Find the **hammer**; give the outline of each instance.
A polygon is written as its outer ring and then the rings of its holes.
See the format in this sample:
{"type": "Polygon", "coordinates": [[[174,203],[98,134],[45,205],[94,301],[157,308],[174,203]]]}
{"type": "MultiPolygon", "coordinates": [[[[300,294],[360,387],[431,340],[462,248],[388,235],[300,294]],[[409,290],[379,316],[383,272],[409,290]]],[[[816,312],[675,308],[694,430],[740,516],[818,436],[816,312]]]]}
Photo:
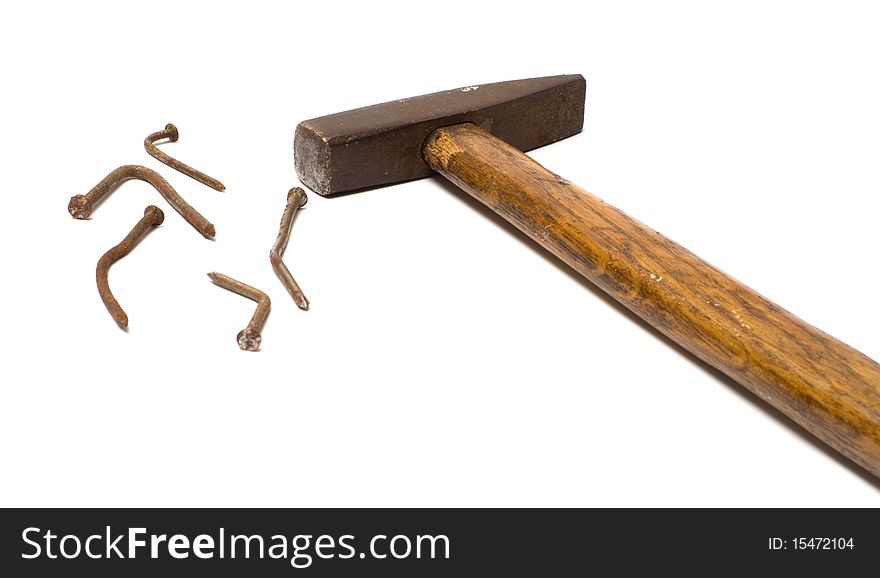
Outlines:
{"type": "Polygon", "coordinates": [[[680,346],[742,385],[846,457],[880,478],[880,365],[855,349],[815,328],[657,232],[541,166],[522,152],[566,138],[583,130],[586,82],[581,75],[565,75],[472,86],[379,104],[304,121],[297,126],[294,142],[295,167],[300,180],[319,195],[330,195],[441,174],[488,207],[680,346]]]}

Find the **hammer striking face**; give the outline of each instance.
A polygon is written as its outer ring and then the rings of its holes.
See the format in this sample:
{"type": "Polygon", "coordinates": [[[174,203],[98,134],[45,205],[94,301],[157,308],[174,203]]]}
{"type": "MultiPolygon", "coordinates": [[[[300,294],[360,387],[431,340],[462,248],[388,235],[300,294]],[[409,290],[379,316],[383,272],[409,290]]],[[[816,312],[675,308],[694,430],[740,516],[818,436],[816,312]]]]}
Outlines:
{"type": "Polygon", "coordinates": [[[373,106],[303,122],[297,129],[294,146],[297,171],[304,184],[325,195],[417,178],[438,172],[491,209],[684,349],[727,375],[848,458],[880,478],[880,365],[856,350],[818,330],[645,225],[542,167],[522,152],[566,137],[582,129],[585,82],[581,76],[559,76],[470,87],[373,106]]]}
{"type": "Polygon", "coordinates": [[[473,123],[524,152],[565,138],[582,131],[586,83],[581,75],[557,76],[470,86],[366,107],[300,122],[296,130],[294,144],[295,167],[300,180],[312,190],[323,196],[426,177],[434,172],[423,159],[422,146],[429,134],[436,128],[467,122],[473,123]]]}

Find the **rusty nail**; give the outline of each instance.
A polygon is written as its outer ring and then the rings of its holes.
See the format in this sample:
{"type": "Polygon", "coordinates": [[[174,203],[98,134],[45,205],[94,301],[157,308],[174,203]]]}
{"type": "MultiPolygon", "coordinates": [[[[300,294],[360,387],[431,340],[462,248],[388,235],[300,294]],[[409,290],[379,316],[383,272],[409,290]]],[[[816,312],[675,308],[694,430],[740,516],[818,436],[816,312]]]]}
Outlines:
{"type": "Polygon", "coordinates": [[[269,312],[271,304],[269,297],[263,292],[220,273],[212,272],[207,274],[214,283],[223,288],[257,302],[257,307],[247,327],[239,332],[237,336],[237,341],[241,349],[247,351],[257,351],[261,343],[261,329],[269,312]]]}
{"type": "Polygon", "coordinates": [[[89,218],[95,206],[112,190],[122,182],[129,179],[137,179],[145,181],[152,185],[179,214],[206,238],[213,238],[215,234],[215,227],[180,196],[162,176],[149,168],[137,165],[124,165],[114,170],[102,180],[85,195],[79,194],[71,198],[68,207],[69,214],[77,219],[85,219],[89,218]]]}
{"type": "Polygon", "coordinates": [[[159,140],[167,138],[172,142],[177,142],[179,135],[177,127],[169,122],[164,130],[153,133],[147,136],[144,141],[144,147],[149,154],[161,162],[190,177],[218,191],[225,191],[225,186],[221,182],[175,159],[158,149],[154,143],[159,140]]]}
{"type": "Polygon", "coordinates": [[[108,275],[110,266],[130,253],[139,240],[152,228],[159,226],[164,220],[164,214],[158,207],[151,205],[144,210],[144,215],[120,243],[109,250],[99,259],[96,270],[96,278],[99,294],[108,311],[121,328],[128,329],[128,317],[111,292],[108,281],[108,275]]]}
{"type": "Polygon", "coordinates": [[[277,238],[270,251],[270,262],[275,272],[299,308],[303,310],[309,310],[309,302],[286,266],[282,260],[283,253],[288,243],[290,231],[294,216],[297,210],[306,204],[307,198],[305,191],[299,186],[288,191],[286,206],[280,222],[280,228],[277,238]]]}

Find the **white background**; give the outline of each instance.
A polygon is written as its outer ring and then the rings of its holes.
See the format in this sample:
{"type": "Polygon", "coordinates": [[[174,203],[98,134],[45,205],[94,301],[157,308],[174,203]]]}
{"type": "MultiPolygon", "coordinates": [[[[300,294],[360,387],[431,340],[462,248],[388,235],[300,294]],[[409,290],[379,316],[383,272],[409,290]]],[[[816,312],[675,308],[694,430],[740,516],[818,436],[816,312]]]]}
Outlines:
{"type": "Polygon", "coordinates": [[[877,257],[880,180],[880,12],[869,2],[610,3],[543,2],[298,2],[7,3],[1,16],[3,261],[0,411],[0,505],[130,506],[878,506],[880,485],[733,383],[683,353],[451,186],[435,178],[333,199],[312,195],[294,225],[286,261],[313,304],[310,312],[298,311],[274,275],[267,258],[289,188],[297,184],[290,145],[298,121],[346,109],[470,84],[578,72],[589,81],[584,133],[531,154],[539,162],[657,229],[797,314],[874,358],[880,359],[877,257]],[[116,166],[132,163],[155,168],[218,228],[215,243],[201,238],[145,182],[127,182],[98,207],[90,221],[74,221],[65,210],[70,195],[84,193],[116,166]],[[162,207],[167,220],[111,271],[110,284],[132,321],[128,334],[117,328],[97,296],[93,269],[102,253],[120,241],[150,203],[162,207]],[[253,303],[213,286],[204,274],[215,269],[264,289],[274,299],[260,354],[239,352],[234,338],[253,312],[253,303]],[[227,192],[217,193],[146,156],[141,140],[171,121],[180,128],[180,141],[160,148],[227,183],[227,192]]]}

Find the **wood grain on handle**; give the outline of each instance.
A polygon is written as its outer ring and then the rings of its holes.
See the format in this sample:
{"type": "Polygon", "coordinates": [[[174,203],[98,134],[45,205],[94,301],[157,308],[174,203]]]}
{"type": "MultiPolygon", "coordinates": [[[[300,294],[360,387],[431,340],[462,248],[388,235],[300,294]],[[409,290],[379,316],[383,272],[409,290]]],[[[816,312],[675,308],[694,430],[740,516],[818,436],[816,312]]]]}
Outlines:
{"type": "Polygon", "coordinates": [[[427,164],[492,209],[675,342],[749,389],[844,455],[880,478],[880,365],[854,349],[815,328],[648,227],[546,169],[521,152],[471,123],[436,129],[426,140],[423,151],[427,164]]]}

